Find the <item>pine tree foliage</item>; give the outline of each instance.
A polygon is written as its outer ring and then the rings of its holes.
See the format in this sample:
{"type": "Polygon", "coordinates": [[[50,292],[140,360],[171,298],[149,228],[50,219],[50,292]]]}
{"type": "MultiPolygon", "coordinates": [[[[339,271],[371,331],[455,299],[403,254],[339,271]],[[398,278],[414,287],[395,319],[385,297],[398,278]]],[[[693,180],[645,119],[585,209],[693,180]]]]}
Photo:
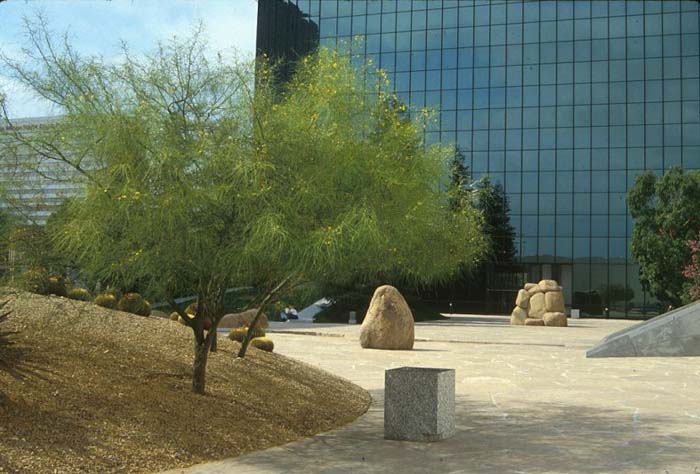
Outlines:
{"type": "Polygon", "coordinates": [[[516,254],[515,243],[515,231],[510,222],[510,210],[508,198],[501,183],[492,184],[490,179],[487,175],[475,184],[477,197],[477,207],[483,214],[483,231],[491,239],[491,255],[494,263],[514,263],[516,254]]]}

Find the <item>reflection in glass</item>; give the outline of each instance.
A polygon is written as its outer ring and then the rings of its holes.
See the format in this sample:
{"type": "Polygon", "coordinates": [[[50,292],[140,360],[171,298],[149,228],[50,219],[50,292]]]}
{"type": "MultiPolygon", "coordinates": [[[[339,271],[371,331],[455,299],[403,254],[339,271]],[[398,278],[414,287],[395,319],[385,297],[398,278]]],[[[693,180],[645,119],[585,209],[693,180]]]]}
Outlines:
{"type": "Polygon", "coordinates": [[[635,287],[634,301],[644,301],[637,269],[631,262],[628,240],[632,231],[624,196],[636,177],[644,168],[660,172],[674,165],[700,169],[700,42],[698,1],[492,1],[315,1],[259,0],[260,12],[269,12],[259,19],[258,50],[296,59],[318,43],[334,47],[338,37],[364,36],[363,53],[387,69],[395,89],[412,108],[427,106],[441,108],[440,122],[426,134],[426,143],[455,142],[465,151],[466,165],[475,177],[488,174],[504,183],[509,196],[521,259],[539,276],[541,263],[572,264],[573,298],[589,302],[602,280],[635,287]],[[305,42],[291,39],[305,31],[305,42]],[[288,16],[283,22],[271,17],[288,16]]]}

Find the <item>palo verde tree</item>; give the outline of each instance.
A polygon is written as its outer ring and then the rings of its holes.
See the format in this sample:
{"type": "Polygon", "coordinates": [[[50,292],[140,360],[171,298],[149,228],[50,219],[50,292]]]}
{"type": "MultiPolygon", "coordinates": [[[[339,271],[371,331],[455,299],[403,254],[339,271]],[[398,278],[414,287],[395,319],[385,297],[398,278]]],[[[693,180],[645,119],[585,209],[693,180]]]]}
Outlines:
{"type": "Polygon", "coordinates": [[[641,280],[659,300],[678,306],[682,303],[685,281],[683,270],[690,262],[691,250],[687,242],[695,238],[700,230],[700,171],[684,171],[678,167],[673,167],[659,178],[650,170],[638,176],[627,197],[630,212],[635,221],[632,234],[631,247],[632,255],[639,264],[641,280]]]}
{"type": "MultiPolygon", "coordinates": [[[[126,48],[119,64],[79,55],[67,41],[56,45],[42,23],[29,28],[30,48],[25,62],[7,62],[16,77],[65,112],[61,120],[28,137],[17,131],[17,140],[73,167],[84,183],[84,197],[74,200],[56,238],[80,263],[83,270],[103,280],[148,286],[150,298],[167,300],[193,331],[195,343],[193,391],[204,394],[207,357],[222,314],[225,289],[252,284],[263,290],[258,315],[273,298],[302,282],[347,281],[393,273],[420,282],[448,277],[463,262],[474,264],[484,246],[474,211],[450,212],[446,195],[441,191],[447,174],[447,155],[441,147],[424,147],[421,138],[428,114],[418,112],[414,120],[401,120],[384,73],[369,68],[352,68],[349,57],[323,49],[300,63],[293,78],[281,87],[275,80],[274,69],[265,64],[237,60],[222,53],[211,59],[199,29],[190,38],[162,44],[151,56],[135,57],[126,48]],[[175,300],[177,295],[197,294],[197,314],[190,320],[175,300]],[[208,332],[203,328],[207,318],[213,322],[208,332]]],[[[250,332],[238,355],[244,357],[250,332]]]]}

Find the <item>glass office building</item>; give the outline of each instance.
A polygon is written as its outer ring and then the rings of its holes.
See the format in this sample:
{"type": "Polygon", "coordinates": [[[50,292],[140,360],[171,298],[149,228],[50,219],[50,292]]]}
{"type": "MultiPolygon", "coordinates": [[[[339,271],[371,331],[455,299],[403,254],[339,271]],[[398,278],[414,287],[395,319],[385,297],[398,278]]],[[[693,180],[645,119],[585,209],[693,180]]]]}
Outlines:
{"type": "Polygon", "coordinates": [[[631,220],[625,202],[626,193],[643,169],[661,173],[676,164],[689,169],[700,168],[700,18],[697,1],[603,1],[356,0],[259,0],[258,39],[258,50],[278,52],[298,31],[305,34],[299,40],[333,47],[358,35],[365,37],[361,53],[389,72],[398,95],[412,107],[434,107],[440,109],[440,124],[426,134],[426,142],[456,143],[475,179],[486,174],[504,185],[511,205],[511,221],[516,230],[519,260],[527,267],[530,281],[552,276],[564,286],[568,303],[600,313],[603,305],[595,298],[608,288],[633,290],[631,301],[610,301],[614,313],[634,316],[652,308],[654,301],[640,286],[638,269],[630,255],[631,220]],[[282,27],[270,19],[285,12],[296,12],[282,27]]]}
{"type": "MultiPolygon", "coordinates": [[[[44,225],[49,217],[65,200],[82,194],[82,186],[73,182],[77,172],[60,162],[39,158],[36,154],[26,150],[14,151],[15,138],[5,125],[0,125],[0,188],[4,189],[8,202],[0,202],[0,210],[8,210],[29,223],[44,225]],[[9,141],[11,153],[3,154],[3,147],[9,141]]],[[[13,120],[13,126],[23,133],[29,134],[57,120],[57,117],[40,117],[13,120]]]]}

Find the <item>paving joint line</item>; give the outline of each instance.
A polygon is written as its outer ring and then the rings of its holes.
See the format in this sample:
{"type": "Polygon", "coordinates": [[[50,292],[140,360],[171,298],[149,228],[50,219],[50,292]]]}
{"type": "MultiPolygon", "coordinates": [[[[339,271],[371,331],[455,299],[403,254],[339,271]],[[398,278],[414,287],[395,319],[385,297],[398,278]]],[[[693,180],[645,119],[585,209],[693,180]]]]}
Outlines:
{"type": "MultiPolygon", "coordinates": [[[[505,345],[528,346],[557,347],[567,348],[568,347],[573,347],[565,344],[541,343],[511,342],[476,341],[470,340],[448,340],[424,338],[414,338],[415,342],[429,342],[452,343],[466,344],[487,345],[505,345]]],[[[312,331],[277,330],[267,330],[268,333],[299,335],[309,336],[328,337],[345,338],[346,334],[327,333],[312,331]]]]}

